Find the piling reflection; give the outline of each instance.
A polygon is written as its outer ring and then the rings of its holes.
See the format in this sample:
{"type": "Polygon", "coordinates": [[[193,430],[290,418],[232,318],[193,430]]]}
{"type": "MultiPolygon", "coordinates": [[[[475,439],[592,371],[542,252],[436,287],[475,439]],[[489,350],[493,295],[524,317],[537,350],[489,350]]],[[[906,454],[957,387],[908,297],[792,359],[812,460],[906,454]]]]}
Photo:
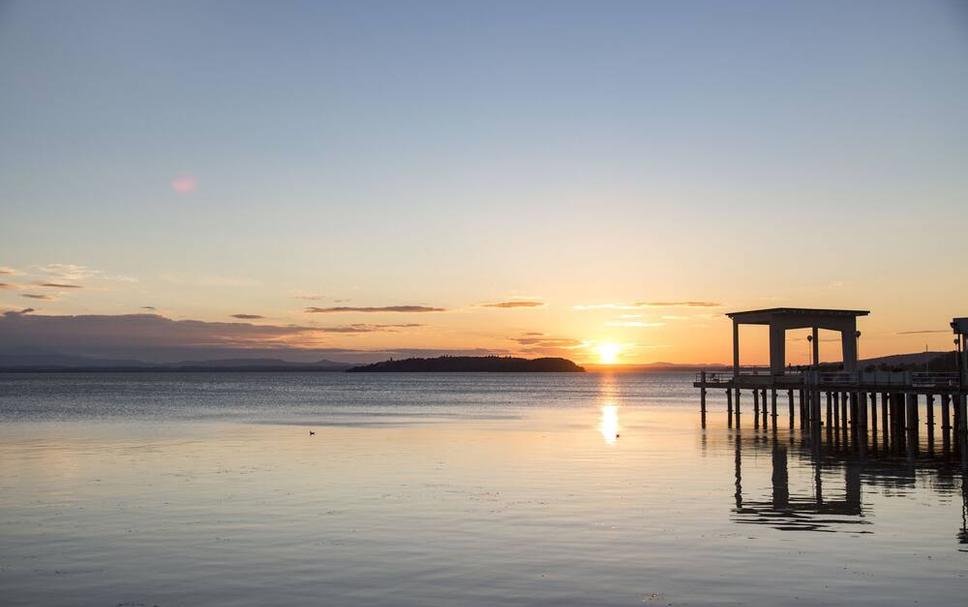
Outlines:
{"type": "Polygon", "coordinates": [[[960,454],[944,448],[919,449],[919,437],[908,437],[902,446],[891,441],[885,449],[870,437],[824,431],[815,437],[808,432],[778,431],[774,428],[774,432],[748,431],[727,428],[728,444],[734,455],[735,504],[730,518],[737,524],[765,525],[782,531],[800,531],[874,533],[871,516],[876,500],[864,496],[891,499],[918,494],[932,494],[937,498],[961,500],[962,516],[955,540],[968,548],[968,486],[964,482],[960,454]],[[756,468],[756,462],[770,461],[769,491],[761,488],[766,484],[761,465],[756,468]],[[744,474],[744,460],[755,467],[744,474]]]}

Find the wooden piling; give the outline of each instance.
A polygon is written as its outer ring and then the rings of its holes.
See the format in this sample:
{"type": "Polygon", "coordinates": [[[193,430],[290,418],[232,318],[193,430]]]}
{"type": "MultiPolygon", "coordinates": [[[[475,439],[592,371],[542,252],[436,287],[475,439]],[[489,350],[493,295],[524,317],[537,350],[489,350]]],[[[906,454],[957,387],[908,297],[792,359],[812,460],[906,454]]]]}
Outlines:
{"type": "Polygon", "coordinates": [[[706,427],[706,399],[707,391],[705,386],[706,376],[706,371],[701,371],[700,375],[701,389],[700,387],[701,413],[701,427],[704,428],[706,427]]]}
{"type": "Polygon", "coordinates": [[[759,404],[759,391],[756,387],[753,390],[754,423],[754,428],[757,429],[759,428],[759,411],[760,413],[759,404]]]}
{"type": "MultiPolygon", "coordinates": [[[[832,410],[833,416],[832,427],[836,430],[838,430],[840,426],[840,418],[839,393],[835,392],[833,394],[833,403],[832,410]]],[[[830,414],[828,411],[828,417],[830,414]]]]}
{"type": "Polygon", "coordinates": [[[795,420],[794,409],[794,393],[793,389],[788,389],[788,394],[789,424],[791,431],[794,427],[795,420]]]}
{"type": "Polygon", "coordinates": [[[872,441],[876,446],[878,429],[877,404],[876,392],[871,392],[870,395],[871,406],[870,411],[870,425],[872,441]]]}
{"type": "Polygon", "coordinates": [[[919,439],[919,418],[918,395],[914,393],[907,394],[906,403],[907,429],[909,448],[910,453],[914,454],[917,452],[919,439]]]}
{"type": "Polygon", "coordinates": [[[848,435],[848,393],[842,393],[840,398],[841,418],[841,433],[845,441],[845,443],[848,435]]]}

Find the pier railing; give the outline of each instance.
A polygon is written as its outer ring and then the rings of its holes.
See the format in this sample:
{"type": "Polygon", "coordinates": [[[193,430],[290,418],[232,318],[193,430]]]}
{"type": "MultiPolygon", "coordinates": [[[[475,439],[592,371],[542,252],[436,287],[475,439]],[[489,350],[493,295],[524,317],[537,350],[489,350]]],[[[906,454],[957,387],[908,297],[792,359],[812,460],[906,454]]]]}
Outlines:
{"type": "Polygon", "coordinates": [[[842,371],[788,370],[781,375],[772,375],[769,367],[741,367],[737,376],[732,369],[706,370],[696,373],[696,382],[708,385],[725,385],[733,383],[737,378],[755,383],[766,381],[772,376],[778,383],[801,383],[821,386],[848,385],[857,385],[895,387],[932,388],[960,388],[960,378],[958,372],[910,372],[864,371],[852,372],[842,371]]]}

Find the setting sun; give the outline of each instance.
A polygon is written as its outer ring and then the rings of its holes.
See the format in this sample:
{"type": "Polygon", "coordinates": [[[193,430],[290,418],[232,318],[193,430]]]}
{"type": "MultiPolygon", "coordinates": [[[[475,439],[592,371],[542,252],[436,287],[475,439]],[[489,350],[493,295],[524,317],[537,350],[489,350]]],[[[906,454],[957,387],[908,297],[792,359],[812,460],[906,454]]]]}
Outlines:
{"type": "Polygon", "coordinates": [[[603,343],[597,346],[597,350],[599,357],[599,362],[602,364],[613,364],[617,362],[618,356],[621,350],[621,346],[614,343],[603,343]]]}

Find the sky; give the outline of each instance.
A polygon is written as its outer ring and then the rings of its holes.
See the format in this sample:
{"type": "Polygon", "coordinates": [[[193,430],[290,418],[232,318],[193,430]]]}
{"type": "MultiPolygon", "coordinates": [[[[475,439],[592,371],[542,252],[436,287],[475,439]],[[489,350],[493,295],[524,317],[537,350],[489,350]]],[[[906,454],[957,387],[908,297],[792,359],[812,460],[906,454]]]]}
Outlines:
{"type": "MultiPolygon", "coordinates": [[[[584,363],[600,360],[603,348],[623,363],[729,361],[731,357],[729,311],[783,306],[871,309],[861,324],[860,356],[951,348],[950,318],[968,315],[964,214],[968,201],[968,9],[965,1],[850,2],[107,2],[0,2],[0,314],[0,346],[150,357],[167,348],[175,358],[195,349],[287,350],[345,360],[412,353],[459,352],[565,356],[584,363]]],[[[767,356],[766,332],[743,328],[743,363],[763,363],[767,356]]],[[[805,336],[789,334],[788,360],[807,361],[805,336]]],[[[838,344],[823,342],[832,360],[838,344]]]]}

